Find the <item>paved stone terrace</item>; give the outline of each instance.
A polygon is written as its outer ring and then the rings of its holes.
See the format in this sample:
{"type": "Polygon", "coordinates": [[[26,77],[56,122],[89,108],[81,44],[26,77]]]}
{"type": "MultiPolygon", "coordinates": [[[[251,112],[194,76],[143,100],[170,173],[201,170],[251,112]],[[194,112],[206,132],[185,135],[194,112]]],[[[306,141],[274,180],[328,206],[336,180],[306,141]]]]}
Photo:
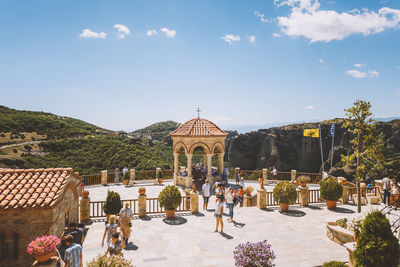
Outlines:
{"type": "MultiPolygon", "coordinates": [[[[152,215],[143,220],[136,217],[132,222],[133,226],[133,235],[128,250],[123,251],[125,258],[132,259],[134,266],[234,266],[233,251],[238,244],[249,241],[254,242],[267,239],[277,255],[275,262],[277,266],[321,266],[325,261],[332,260],[348,261],[348,255],[346,249],[327,238],[325,222],[332,221],[345,217],[350,218],[358,215],[354,212],[357,207],[350,205],[339,205],[336,211],[327,210],[324,204],[315,204],[305,208],[291,205],[289,213],[281,213],[278,207],[271,207],[261,211],[255,207],[234,209],[234,223],[228,223],[224,217],[224,234],[214,233],[215,227],[215,218],[213,214],[215,197],[211,197],[208,211],[202,211],[202,199],[200,198],[200,211],[199,215],[193,215],[188,212],[178,213],[176,220],[170,222],[166,220],[164,214],[152,215]]],[[[83,249],[84,262],[88,261],[100,253],[105,253],[106,248],[101,248],[101,240],[104,230],[104,222],[96,222],[90,225],[83,249]]],[[[95,187],[89,188],[91,200],[104,200],[108,189],[119,192],[122,199],[129,199],[138,197],[138,187],[128,188],[121,186],[95,187]]],[[[155,197],[164,186],[146,186],[148,197],[155,197]]],[[[374,207],[363,206],[363,212],[374,207]]],[[[269,186],[268,191],[273,189],[269,186]]]]}

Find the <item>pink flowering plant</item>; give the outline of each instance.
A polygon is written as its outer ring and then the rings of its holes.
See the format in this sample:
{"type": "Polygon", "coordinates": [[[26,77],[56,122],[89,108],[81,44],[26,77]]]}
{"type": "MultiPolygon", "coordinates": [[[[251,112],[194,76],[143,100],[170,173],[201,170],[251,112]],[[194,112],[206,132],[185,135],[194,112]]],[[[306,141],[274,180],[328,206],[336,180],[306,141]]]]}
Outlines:
{"type": "Polygon", "coordinates": [[[275,253],[271,249],[271,245],[267,243],[267,240],[254,243],[249,242],[240,244],[235,248],[234,252],[235,266],[239,266],[244,267],[242,266],[253,267],[265,267],[274,266],[273,262],[276,257],[275,253]]]}
{"type": "Polygon", "coordinates": [[[33,255],[39,256],[44,255],[51,253],[55,251],[57,246],[59,246],[61,242],[60,239],[55,236],[41,236],[30,242],[27,247],[27,253],[33,255]]]}

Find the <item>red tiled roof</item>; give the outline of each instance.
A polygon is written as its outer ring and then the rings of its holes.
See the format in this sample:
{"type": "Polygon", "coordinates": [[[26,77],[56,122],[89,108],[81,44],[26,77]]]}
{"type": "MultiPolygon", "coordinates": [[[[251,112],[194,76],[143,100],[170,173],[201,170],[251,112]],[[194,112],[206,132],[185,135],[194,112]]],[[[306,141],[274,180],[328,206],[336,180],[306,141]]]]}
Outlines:
{"type": "Polygon", "coordinates": [[[188,121],[183,124],[174,131],[170,133],[170,136],[188,136],[186,137],[194,136],[205,137],[226,136],[229,134],[224,131],[220,129],[217,125],[210,121],[205,119],[199,118],[195,118],[193,119],[188,121]]]}
{"type": "Polygon", "coordinates": [[[15,208],[41,208],[54,206],[69,181],[69,176],[72,175],[81,178],[70,168],[38,169],[0,169],[0,210],[5,209],[5,210],[15,208]]]}

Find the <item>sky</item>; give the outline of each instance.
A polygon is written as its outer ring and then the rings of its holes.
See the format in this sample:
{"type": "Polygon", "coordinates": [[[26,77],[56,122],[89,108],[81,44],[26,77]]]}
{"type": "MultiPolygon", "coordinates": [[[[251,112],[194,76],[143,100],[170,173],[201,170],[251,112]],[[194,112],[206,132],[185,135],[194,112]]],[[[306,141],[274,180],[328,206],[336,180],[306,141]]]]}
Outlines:
{"type": "Polygon", "coordinates": [[[111,130],[134,130],[160,121],[171,120],[183,122],[197,116],[196,109],[201,108],[200,116],[211,120],[226,130],[248,125],[261,125],[270,123],[324,120],[344,116],[344,109],[350,107],[356,99],[370,100],[375,117],[398,117],[400,112],[400,0],[333,0],[262,0],[142,1],[30,1],[1,0],[0,5],[0,105],[25,110],[44,111],[80,119],[111,130]]]}

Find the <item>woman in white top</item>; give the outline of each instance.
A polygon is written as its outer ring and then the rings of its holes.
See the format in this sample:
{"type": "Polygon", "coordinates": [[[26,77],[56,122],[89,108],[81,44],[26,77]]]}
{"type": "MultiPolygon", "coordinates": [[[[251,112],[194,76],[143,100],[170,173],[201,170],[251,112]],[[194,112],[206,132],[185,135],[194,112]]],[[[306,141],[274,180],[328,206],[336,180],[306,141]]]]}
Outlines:
{"type": "Polygon", "coordinates": [[[120,228],[122,236],[122,247],[125,248],[128,243],[128,239],[130,238],[131,234],[131,218],[133,217],[133,213],[131,209],[129,207],[129,202],[125,202],[125,208],[121,209],[119,216],[120,228]]]}
{"type": "Polygon", "coordinates": [[[229,187],[228,191],[227,192],[225,198],[226,196],[226,203],[228,207],[229,211],[229,215],[228,222],[232,222],[233,220],[233,205],[234,195],[234,191],[232,187],[229,187]]]}

